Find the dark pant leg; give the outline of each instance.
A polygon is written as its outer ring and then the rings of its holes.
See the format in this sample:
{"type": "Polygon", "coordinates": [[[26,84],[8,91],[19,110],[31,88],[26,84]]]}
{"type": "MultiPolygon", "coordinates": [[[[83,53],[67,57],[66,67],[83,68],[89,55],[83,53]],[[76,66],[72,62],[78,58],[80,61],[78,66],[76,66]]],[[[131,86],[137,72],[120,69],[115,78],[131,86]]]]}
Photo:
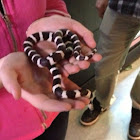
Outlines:
{"type": "Polygon", "coordinates": [[[140,71],[139,69],[139,73],[138,73],[134,83],[131,91],[132,105],[133,107],[140,110],[140,71]]]}
{"type": "Polygon", "coordinates": [[[69,112],[63,112],[59,114],[48,129],[46,129],[46,131],[41,135],[35,139],[33,140],[64,140],[65,138],[66,133],[68,124],[69,112]]]}

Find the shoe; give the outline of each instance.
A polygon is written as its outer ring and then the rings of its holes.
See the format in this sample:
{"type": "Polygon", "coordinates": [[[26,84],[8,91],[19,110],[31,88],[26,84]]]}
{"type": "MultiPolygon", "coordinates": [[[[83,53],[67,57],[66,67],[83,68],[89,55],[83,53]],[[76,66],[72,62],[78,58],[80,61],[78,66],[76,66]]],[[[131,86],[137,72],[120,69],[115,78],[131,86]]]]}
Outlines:
{"type": "Polygon", "coordinates": [[[86,110],[85,111],[82,116],[80,120],[80,123],[85,126],[89,126],[95,123],[95,121],[96,123],[98,119],[100,114],[104,111],[106,110],[102,110],[104,109],[100,106],[100,103],[96,100],[96,96],[93,101],[93,108],[91,108],[93,109],[89,108],[86,110]]]}
{"type": "Polygon", "coordinates": [[[131,120],[129,125],[129,129],[128,138],[131,140],[140,140],[140,110],[133,108],[132,109],[132,115],[131,120]]]}

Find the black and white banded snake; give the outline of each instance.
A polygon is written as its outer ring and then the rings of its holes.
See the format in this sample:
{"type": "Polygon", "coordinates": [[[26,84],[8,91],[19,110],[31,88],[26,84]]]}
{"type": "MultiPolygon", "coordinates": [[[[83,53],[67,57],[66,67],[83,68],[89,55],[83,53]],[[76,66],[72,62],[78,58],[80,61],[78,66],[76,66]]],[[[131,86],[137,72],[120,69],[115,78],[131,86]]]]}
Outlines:
{"type": "Polygon", "coordinates": [[[92,97],[92,93],[91,91],[87,89],[73,90],[67,91],[62,88],[61,83],[61,79],[62,77],[60,72],[57,66],[55,65],[58,63],[62,60],[65,59],[69,59],[72,55],[76,58],[75,59],[80,61],[84,60],[88,60],[96,53],[96,49],[95,49],[89,54],[85,56],[81,55],[81,49],[80,40],[79,40],[77,35],[73,33],[69,30],[65,29],[61,29],[55,32],[38,32],[31,35],[27,37],[23,44],[24,48],[24,51],[26,54],[31,60],[34,63],[39,67],[41,68],[46,67],[48,68],[53,78],[53,85],[52,90],[58,98],[70,98],[72,99],[77,98],[83,96],[90,98],[92,97]],[[54,52],[45,57],[42,57],[33,47],[33,46],[42,41],[48,41],[53,42],[56,44],[57,50],[54,52]]]}

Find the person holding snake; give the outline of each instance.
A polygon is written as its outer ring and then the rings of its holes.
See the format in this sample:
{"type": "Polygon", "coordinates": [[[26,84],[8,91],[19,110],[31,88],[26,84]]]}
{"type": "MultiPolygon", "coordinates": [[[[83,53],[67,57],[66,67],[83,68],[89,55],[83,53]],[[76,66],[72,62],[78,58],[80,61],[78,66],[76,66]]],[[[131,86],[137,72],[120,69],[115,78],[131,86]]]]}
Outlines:
{"type": "MultiPolygon", "coordinates": [[[[56,95],[52,94],[52,77],[47,67],[40,70],[35,64],[31,63],[27,57],[24,52],[23,43],[26,37],[38,32],[55,32],[61,29],[67,29],[78,35],[81,39],[85,41],[88,47],[81,47],[87,52],[96,45],[91,32],[78,22],[70,18],[70,16],[67,11],[64,2],[61,0],[47,0],[37,1],[29,0],[31,1],[23,0],[20,1],[16,0],[0,0],[0,31],[1,35],[0,42],[0,102],[0,124],[1,128],[0,133],[0,139],[21,140],[25,140],[34,139],[38,140],[49,139],[54,139],[63,140],[65,137],[68,120],[68,112],[72,109],[82,109],[89,103],[89,99],[86,97],[79,97],[75,100],[76,99],[58,99],[56,95]]],[[[87,69],[91,61],[94,62],[99,61],[102,57],[98,54],[94,54],[90,59],[90,61],[82,61],[76,60],[71,54],[67,60],[61,60],[57,65],[61,73],[61,87],[67,91],[80,90],[80,87],[79,87],[67,78],[69,74],[76,73],[83,69],[87,69]]],[[[35,47],[37,51],[43,58],[56,51],[55,43],[46,41],[40,41],[35,47]]]]}

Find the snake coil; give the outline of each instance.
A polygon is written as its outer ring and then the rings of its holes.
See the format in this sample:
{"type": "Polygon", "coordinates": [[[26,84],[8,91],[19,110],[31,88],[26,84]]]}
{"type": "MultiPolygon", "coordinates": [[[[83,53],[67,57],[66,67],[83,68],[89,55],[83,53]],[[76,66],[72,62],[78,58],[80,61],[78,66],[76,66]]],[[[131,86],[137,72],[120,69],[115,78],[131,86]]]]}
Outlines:
{"type": "Polygon", "coordinates": [[[80,61],[84,60],[88,60],[96,53],[96,49],[95,48],[92,52],[85,56],[81,55],[81,51],[80,40],[79,40],[77,35],[71,32],[70,30],[66,29],[61,29],[55,32],[38,32],[31,35],[25,40],[23,44],[24,48],[24,51],[34,64],[35,63],[39,68],[47,67],[52,75],[53,79],[53,85],[52,89],[54,94],[59,98],[70,98],[72,99],[77,98],[83,96],[90,98],[92,97],[92,95],[91,91],[87,89],[73,90],[67,91],[62,88],[61,83],[61,79],[62,77],[60,72],[57,66],[55,65],[58,63],[62,60],[65,59],[69,59],[72,55],[76,58],[75,59],[80,61]],[[53,42],[56,44],[57,50],[54,52],[45,57],[42,57],[33,47],[33,46],[42,41],[48,41],[53,42]]]}

